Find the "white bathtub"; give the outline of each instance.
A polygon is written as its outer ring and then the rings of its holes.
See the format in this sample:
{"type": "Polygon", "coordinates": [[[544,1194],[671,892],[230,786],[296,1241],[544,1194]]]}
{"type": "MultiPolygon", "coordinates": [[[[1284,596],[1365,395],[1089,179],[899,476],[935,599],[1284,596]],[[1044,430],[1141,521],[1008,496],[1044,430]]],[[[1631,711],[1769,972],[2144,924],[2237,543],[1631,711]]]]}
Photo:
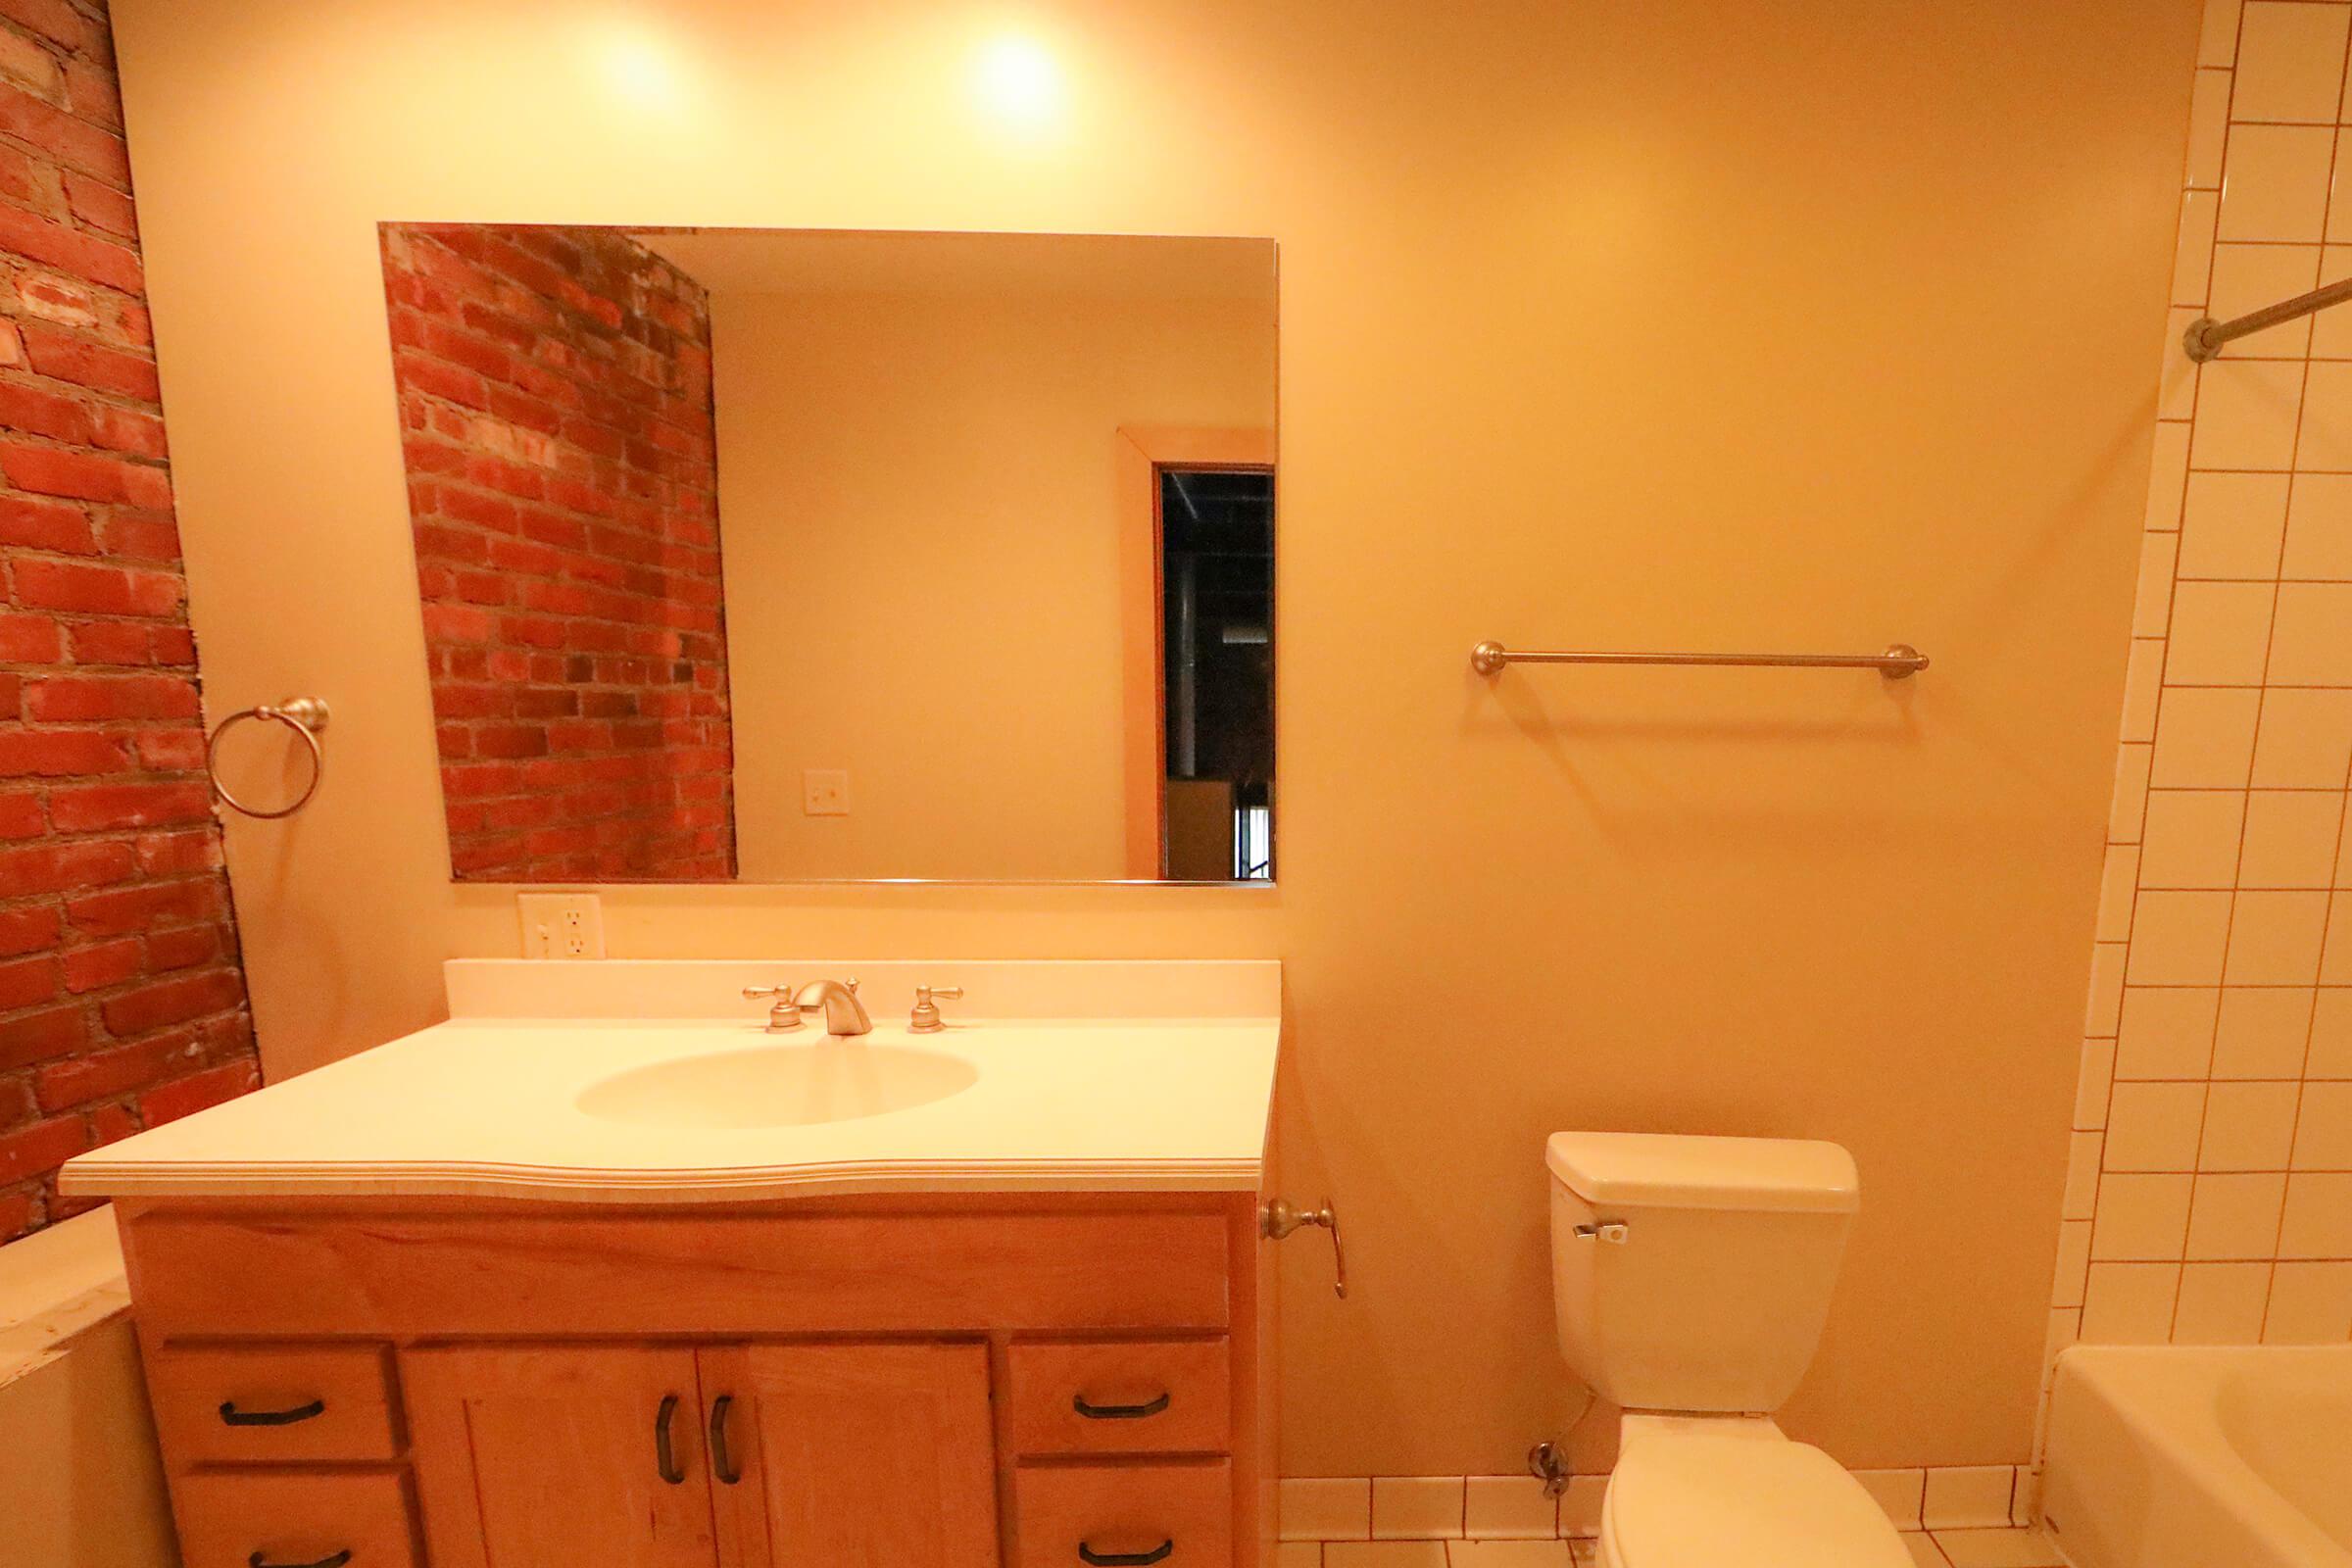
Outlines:
{"type": "Polygon", "coordinates": [[[2352,1345],[2304,1348],[2077,1347],[2060,1356],[2052,1397],[2042,1501],[2044,1521],[2078,1568],[2352,1568],[2352,1345]]]}
{"type": "Polygon", "coordinates": [[[128,1313],[129,1297],[112,1212],[101,1207],[0,1248],[0,1564],[10,1568],[160,1568],[177,1562],[163,1476],[128,1313]]]}

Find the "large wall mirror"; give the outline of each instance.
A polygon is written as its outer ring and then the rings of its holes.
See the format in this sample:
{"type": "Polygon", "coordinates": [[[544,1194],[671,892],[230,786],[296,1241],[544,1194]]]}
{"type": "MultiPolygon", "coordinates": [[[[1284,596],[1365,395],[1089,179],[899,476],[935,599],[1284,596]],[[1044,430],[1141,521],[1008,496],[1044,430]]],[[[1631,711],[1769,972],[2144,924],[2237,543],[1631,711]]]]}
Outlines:
{"type": "Polygon", "coordinates": [[[385,283],[453,874],[484,881],[935,879],[1254,881],[1273,876],[1276,793],[1273,707],[1276,285],[1273,242],[1240,239],[395,223],[380,228],[385,283]]]}

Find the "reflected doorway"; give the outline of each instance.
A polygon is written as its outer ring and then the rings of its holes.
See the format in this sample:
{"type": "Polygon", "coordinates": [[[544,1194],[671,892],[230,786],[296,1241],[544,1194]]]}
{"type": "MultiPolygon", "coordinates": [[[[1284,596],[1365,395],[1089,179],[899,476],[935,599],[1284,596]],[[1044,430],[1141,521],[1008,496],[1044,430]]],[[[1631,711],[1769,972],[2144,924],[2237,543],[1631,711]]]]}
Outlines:
{"type": "Polygon", "coordinates": [[[1272,629],[1273,610],[1273,474],[1270,469],[1161,467],[1157,468],[1161,588],[1162,749],[1166,770],[1163,852],[1166,876],[1178,880],[1271,880],[1274,773],[1272,629]]]}

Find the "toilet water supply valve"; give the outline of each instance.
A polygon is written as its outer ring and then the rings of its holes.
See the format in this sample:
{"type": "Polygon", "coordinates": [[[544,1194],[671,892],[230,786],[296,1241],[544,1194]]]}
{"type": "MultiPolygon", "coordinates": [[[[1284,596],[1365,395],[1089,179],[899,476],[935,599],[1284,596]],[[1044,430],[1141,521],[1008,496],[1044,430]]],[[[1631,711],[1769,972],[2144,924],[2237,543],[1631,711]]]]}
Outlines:
{"type": "Polygon", "coordinates": [[[1531,1475],[1543,1481],[1544,1496],[1556,1499],[1567,1492],[1573,1474],[1559,1445],[1544,1439],[1533,1446],[1529,1451],[1528,1464],[1531,1475]]]}
{"type": "MultiPolygon", "coordinates": [[[[1545,1496],[1557,1499],[1567,1492],[1574,1473],[1565,1454],[1565,1444],[1544,1439],[1533,1445],[1528,1455],[1529,1473],[1543,1482],[1545,1496]]],[[[1596,1216],[1592,1222],[1575,1224],[1571,1233],[1580,1242],[1623,1246],[1630,1242],[1630,1224],[1624,1220],[1596,1216]]],[[[1588,1390],[1586,1404],[1567,1428],[1570,1433],[1592,1412],[1596,1396],[1588,1390]]]]}
{"type": "Polygon", "coordinates": [[[1311,1210],[1300,1209],[1284,1200],[1276,1199],[1262,1205],[1258,1213],[1261,1237],[1279,1242],[1303,1226],[1321,1227],[1329,1232],[1334,1251],[1335,1269],[1335,1295],[1342,1299],[1348,1297],[1346,1269],[1339,1223],[1332,1200],[1327,1196],[1319,1208],[1311,1210]]]}

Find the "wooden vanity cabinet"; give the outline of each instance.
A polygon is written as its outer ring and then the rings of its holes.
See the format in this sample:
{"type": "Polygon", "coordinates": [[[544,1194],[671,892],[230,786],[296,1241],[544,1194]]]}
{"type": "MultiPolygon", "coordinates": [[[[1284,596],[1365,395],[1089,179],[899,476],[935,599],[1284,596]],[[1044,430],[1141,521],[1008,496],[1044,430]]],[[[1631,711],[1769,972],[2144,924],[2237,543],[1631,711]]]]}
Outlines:
{"type": "Polygon", "coordinates": [[[429,1560],[437,1568],[473,1568],[556,1560],[558,1543],[564,1559],[583,1568],[708,1568],[717,1560],[707,1466],[698,1443],[697,1353],[693,1347],[606,1346],[557,1347],[521,1343],[423,1348],[402,1351],[401,1381],[429,1560]]]}
{"type": "Polygon", "coordinates": [[[713,1414],[713,1446],[725,1446],[727,1464],[711,1463],[724,1561],[755,1568],[790,1564],[989,1563],[998,1556],[997,1477],[987,1344],[852,1343],[757,1345],[705,1351],[706,1388],[730,1390],[726,1421],[713,1414]]]}
{"type": "Polygon", "coordinates": [[[1270,1379],[1263,1351],[1272,1297],[1250,1196],[837,1200],[658,1212],[516,1203],[122,1203],[119,1218],[187,1568],[1254,1568],[1270,1550],[1270,1379]]]}

